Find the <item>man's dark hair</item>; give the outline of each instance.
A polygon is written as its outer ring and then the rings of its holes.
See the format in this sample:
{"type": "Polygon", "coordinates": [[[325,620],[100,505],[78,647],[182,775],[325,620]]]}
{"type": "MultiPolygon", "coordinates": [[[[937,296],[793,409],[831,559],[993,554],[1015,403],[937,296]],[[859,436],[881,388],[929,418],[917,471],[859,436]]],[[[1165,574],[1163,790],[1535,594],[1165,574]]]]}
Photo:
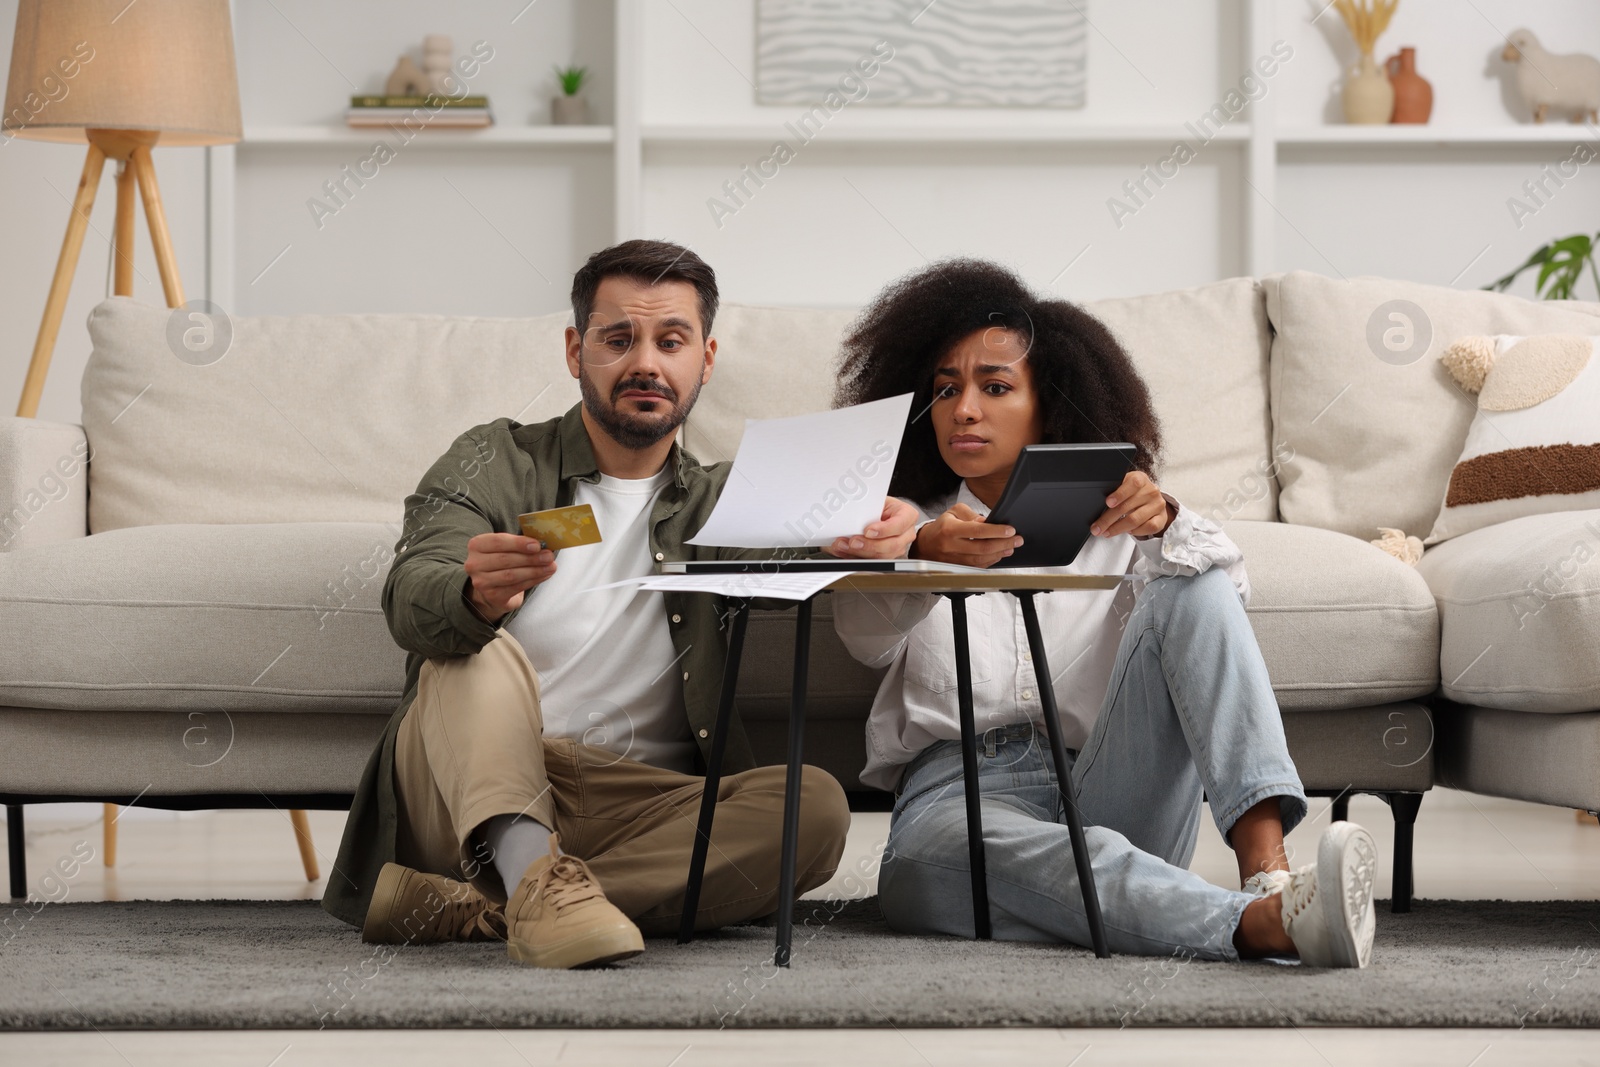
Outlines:
{"type": "Polygon", "coordinates": [[[586,328],[600,283],[608,277],[625,277],[651,286],[667,281],[683,281],[693,285],[697,291],[703,338],[709,336],[719,300],[714,270],[691,250],[671,242],[637,239],[624,242],[594,253],[574,275],[571,292],[574,323],[581,333],[586,328]]]}
{"type": "Polygon", "coordinates": [[[958,488],[960,479],[941,458],[929,410],[932,401],[934,372],[956,344],[976,331],[997,327],[1015,331],[1022,340],[1044,423],[1042,443],[1125,441],[1136,445],[1136,466],[1154,478],[1160,450],[1160,431],[1147,388],[1128,355],[1105,325],[1086,310],[1066,300],[1037,298],[1014,273],[996,264],[973,258],[942,261],[892,282],[855,320],[844,340],[834,406],[863,403],[911,392],[913,417],[905,429],[889,492],[928,506],[958,488]]]}

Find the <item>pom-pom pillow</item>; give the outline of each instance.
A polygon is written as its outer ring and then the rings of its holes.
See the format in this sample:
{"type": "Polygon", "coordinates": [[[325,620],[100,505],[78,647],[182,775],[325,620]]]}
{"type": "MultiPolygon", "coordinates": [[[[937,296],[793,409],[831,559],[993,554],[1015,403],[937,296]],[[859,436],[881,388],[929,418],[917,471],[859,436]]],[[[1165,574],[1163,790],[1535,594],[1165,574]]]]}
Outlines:
{"type": "Polygon", "coordinates": [[[1566,333],[1525,337],[1505,335],[1464,337],[1454,342],[1439,358],[1462,389],[1477,396],[1478,409],[1460,457],[1451,474],[1443,505],[1425,545],[1431,545],[1476,529],[1526,515],[1600,508],[1600,353],[1600,338],[1566,333]]]}

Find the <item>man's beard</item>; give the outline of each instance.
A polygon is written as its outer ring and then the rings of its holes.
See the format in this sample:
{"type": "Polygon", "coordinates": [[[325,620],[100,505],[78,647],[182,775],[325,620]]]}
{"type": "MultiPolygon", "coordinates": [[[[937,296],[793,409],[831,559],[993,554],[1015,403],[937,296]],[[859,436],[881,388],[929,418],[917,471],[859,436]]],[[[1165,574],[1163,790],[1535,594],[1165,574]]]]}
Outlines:
{"type": "Polygon", "coordinates": [[[684,403],[677,403],[677,393],[663,381],[645,378],[624,378],[614,387],[609,401],[604,401],[588,375],[580,365],[579,385],[585,408],[591,417],[606,433],[624,447],[636,450],[647,449],[677,430],[684,421],[697,399],[701,385],[697,375],[693,391],[684,403]],[[652,392],[663,398],[658,402],[671,405],[670,416],[665,419],[625,413],[617,409],[617,397],[628,389],[652,392]]]}

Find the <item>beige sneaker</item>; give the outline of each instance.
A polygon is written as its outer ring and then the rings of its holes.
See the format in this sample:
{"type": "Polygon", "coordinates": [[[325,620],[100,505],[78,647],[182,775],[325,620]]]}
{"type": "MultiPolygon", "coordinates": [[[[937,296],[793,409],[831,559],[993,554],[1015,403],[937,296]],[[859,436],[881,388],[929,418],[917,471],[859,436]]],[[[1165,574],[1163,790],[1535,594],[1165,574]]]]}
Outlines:
{"type": "Polygon", "coordinates": [[[599,884],[581,858],[559,853],[558,834],[550,834],[551,854],[530,864],[506,906],[508,952],[513,960],[543,968],[573,968],[603,964],[636,956],[645,949],[639,928],[606,899],[599,884]]]}
{"type": "Polygon", "coordinates": [[[382,867],[363,926],[362,938],[366,943],[417,944],[451,941],[476,941],[505,940],[505,914],[470,885],[439,875],[422,872],[391,862],[382,867]]]}

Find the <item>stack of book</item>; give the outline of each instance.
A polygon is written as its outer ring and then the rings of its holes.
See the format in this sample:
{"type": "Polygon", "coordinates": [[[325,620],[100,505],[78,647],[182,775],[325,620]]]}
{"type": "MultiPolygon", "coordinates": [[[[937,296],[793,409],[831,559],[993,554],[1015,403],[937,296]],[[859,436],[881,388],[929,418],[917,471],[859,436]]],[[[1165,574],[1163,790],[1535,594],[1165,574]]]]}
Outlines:
{"type": "Polygon", "coordinates": [[[494,123],[487,96],[478,95],[456,98],[440,95],[418,96],[354,95],[346,114],[348,124],[353,127],[386,127],[394,123],[422,124],[440,127],[487,127],[494,123]]]}

